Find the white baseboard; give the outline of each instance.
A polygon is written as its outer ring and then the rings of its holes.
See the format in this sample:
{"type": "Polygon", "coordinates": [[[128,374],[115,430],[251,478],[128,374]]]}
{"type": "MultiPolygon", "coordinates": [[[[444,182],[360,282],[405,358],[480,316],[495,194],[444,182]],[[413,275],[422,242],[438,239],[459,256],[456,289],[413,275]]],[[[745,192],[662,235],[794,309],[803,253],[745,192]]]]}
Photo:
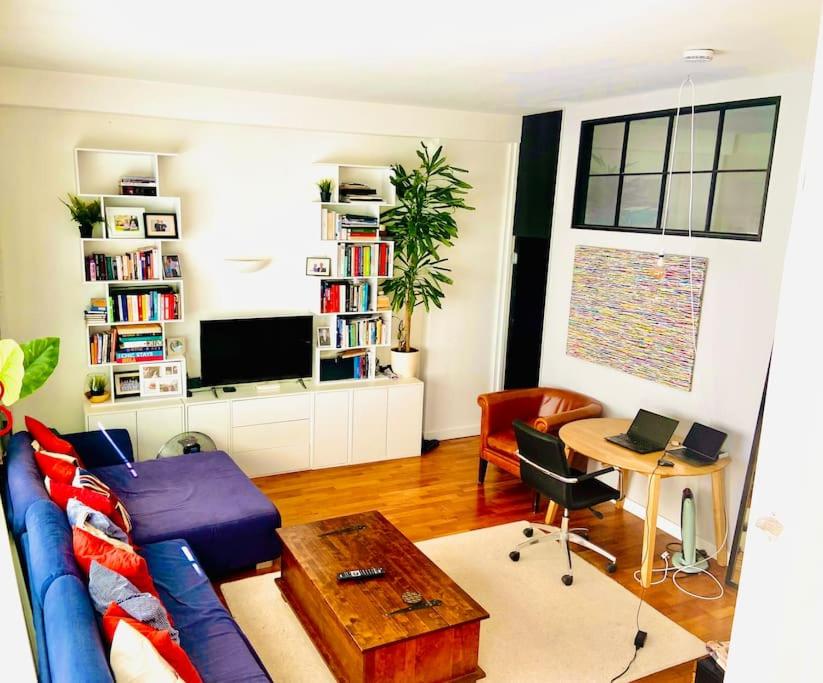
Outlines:
{"type": "Polygon", "coordinates": [[[428,439],[446,440],[479,435],[479,424],[475,423],[474,424],[445,429],[426,431],[424,436],[428,439]]]}
{"type": "MultiPolygon", "coordinates": [[[[657,528],[675,537],[676,539],[681,540],[681,529],[679,524],[658,515],[657,522],[657,528]]],[[[626,498],[624,504],[624,510],[645,521],[646,515],[646,507],[629,498],[626,498]]],[[[714,542],[697,536],[696,541],[697,547],[705,549],[711,555],[717,550],[714,542]]]]}

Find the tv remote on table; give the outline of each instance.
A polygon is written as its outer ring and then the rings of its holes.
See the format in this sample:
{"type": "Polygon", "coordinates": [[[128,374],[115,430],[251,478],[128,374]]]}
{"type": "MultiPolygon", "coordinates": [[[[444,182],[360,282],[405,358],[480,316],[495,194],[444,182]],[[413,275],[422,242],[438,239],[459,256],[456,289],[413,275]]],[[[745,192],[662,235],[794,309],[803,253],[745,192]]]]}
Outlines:
{"type": "Polygon", "coordinates": [[[350,570],[338,573],[337,576],[338,581],[361,580],[369,579],[384,576],[386,572],[384,568],[380,567],[373,567],[362,569],[350,570]]]}

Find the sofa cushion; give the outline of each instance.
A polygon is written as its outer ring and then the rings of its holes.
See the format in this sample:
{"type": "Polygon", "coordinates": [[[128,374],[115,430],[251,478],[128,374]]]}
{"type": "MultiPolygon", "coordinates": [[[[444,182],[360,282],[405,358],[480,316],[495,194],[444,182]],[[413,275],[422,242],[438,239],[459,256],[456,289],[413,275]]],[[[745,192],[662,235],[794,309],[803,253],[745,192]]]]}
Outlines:
{"type": "Polygon", "coordinates": [[[488,445],[495,450],[503,454],[509,455],[516,460],[515,453],[517,449],[517,445],[513,428],[492,433],[488,435],[487,440],[488,445]]]}
{"type": "Polygon", "coordinates": [[[30,435],[26,432],[18,432],[11,437],[4,461],[6,472],[5,483],[9,508],[7,512],[14,535],[18,538],[25,529],[25,519],[27,511],[32,504],[39,501],[50,501],[49,496],[43,485],[43,478],[35,462],[30,435]]]}
{"type": "MultiPolygon", "coordinates": [[[[58,453],[54,453],[44,450],[35,450],[34,456],[39,470],[43,476],[64,483],[71,483],[80,464],[79,460],[73,456],[58,453]]],[[[33,448],[39,445],[34,441],[33,448]]]]}
{"type": "Polygon", "coordinates": [[[132,530],[130,515],[114,493],[108,495],[99,491],[66,484],[46,478],[45,487],[52,500],[62,509],[66,511],[69,499],[75,499],[97,511],[101,512],[128,534],[132,530]]]}
{"type": "Polygon", "coordinates": [[[110,657],[111,668],[118,683],[180,683],[180,679],[172,667],[160,654],[148,639],[125,620],[121,620],[116,627],[111,644],[110,657]]]}
{"type": "Polygon", "coordinates": [[[133,465],[136,477],[124,465],[95,469],[95,474],[116,492],[128,509],[133,521],[132,540],[141,545],[174,538],[185,538],[194,550],[205,570],[211,574],[224,573],[244,568],[278,557],[280,544],[275,532],[280,525],[280,516],[273,504],[253,484],[226,453],[218,451],[192,454],[139,462],[133,465]]]}
{"type": "Polygon", "coordinates": [[[67,501],[66,513],[71,526],[83,527],[87,524],[93,527],[107,536],[128,544],[129,539],[125,532],[119,527],[106,515],[84,504],[76,498],[72,498],[67,501]]]}
{"type": "Polygon", "coordinates": [[[65,454],[80,459],[72,444],[58,436],[48,427],[34,418],[26,415],[25,420],[27,431],[31,434],[31,438],[39,443],[41,448],[51,452],[65,454]]]}
{"type": "Polygon", "coordinates": [[[192,551],[183,540],[170,540],[143,547],[139,551],[146,559],[163,603],[171,614],[180,633],[180,643],[204,681],[218,681],[222,683],[261,682],[271,680],[241,630],[217,597],[210,582],[196,562],[188,559],[192,551]]]}
{"type": "Polygon", "coordinates": [[[64,575],[53,581],[44,597],[44,631],[48,654],[48,667],[52,682],[57,683],[113,683],[113,679],[107,662],[100,632],[86,587],[76,576],[64,575]]]}

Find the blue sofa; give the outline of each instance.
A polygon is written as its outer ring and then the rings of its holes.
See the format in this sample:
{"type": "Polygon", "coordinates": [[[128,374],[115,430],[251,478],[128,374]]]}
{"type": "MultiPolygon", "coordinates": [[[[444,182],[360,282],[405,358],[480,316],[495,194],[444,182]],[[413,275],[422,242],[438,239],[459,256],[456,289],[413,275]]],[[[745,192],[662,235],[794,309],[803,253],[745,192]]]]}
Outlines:
{"type": "MultiPolygon", "coordinates": [[[[276,558],[281,550],[275,531],[280,525],[279,512],[223,452],[199,453],[135,463],[127,431],[111,429],[110,434],[132,469],[99,432],[63,436],[74,445],[86,465],[118,494],[133,518],[133,538],[148,566],[162,600],[179,631],[181,643],[205,682],[271,681],[247,639],[215,594],[207,575],[222,574],[276,558]]],[[[21,431],[11,438],[5,460],[5,493],[9,524],[24,559],[36,637],[39,680],[48,683],[113,681],[106,650],[83,575],[74,560],[71,531],[65,513],[50,500],[34,460],[30,434],[21,431]]]]}

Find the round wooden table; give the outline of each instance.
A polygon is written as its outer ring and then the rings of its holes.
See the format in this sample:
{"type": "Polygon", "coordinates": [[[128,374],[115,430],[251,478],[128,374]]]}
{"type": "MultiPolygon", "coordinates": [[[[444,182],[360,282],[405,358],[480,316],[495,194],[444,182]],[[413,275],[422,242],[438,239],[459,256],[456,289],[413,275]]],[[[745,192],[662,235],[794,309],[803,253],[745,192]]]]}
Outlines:
{"type": "MultiPolygon", "coordinates": [[[[724,469],[729,465],[729,457],[724,457],[709,466],[695,466],[671,457],[674,467],[659,467],[656,462],[665,455],[663,451],[643,455],[609,442],[605,438],[627,432],[632,420],[616,418],[595,418],[575,421],[564,425],[559,431],[559,436],[566,446],[567,456],[572,464],[582,471],[586,469],[585,462],[579,462],[580,458],[586,457],[616,468],[621,474],[621,498],[617,503],[618,508],[622,508],[629,478],[634,472],[650,476],[641,558],[641,582],[644,587],[650,586],[654,561],[654,546],[659,505],[660,483],[663,478],[689,476],[711,476],[715,541],[718,549],[715,560],[722,566],[727,566],[727,526],[725,504],[724,469]]],[[[557,511],[557,505],[550,502],[546,517],[547,523],[551,524],[557,511]]]]}

